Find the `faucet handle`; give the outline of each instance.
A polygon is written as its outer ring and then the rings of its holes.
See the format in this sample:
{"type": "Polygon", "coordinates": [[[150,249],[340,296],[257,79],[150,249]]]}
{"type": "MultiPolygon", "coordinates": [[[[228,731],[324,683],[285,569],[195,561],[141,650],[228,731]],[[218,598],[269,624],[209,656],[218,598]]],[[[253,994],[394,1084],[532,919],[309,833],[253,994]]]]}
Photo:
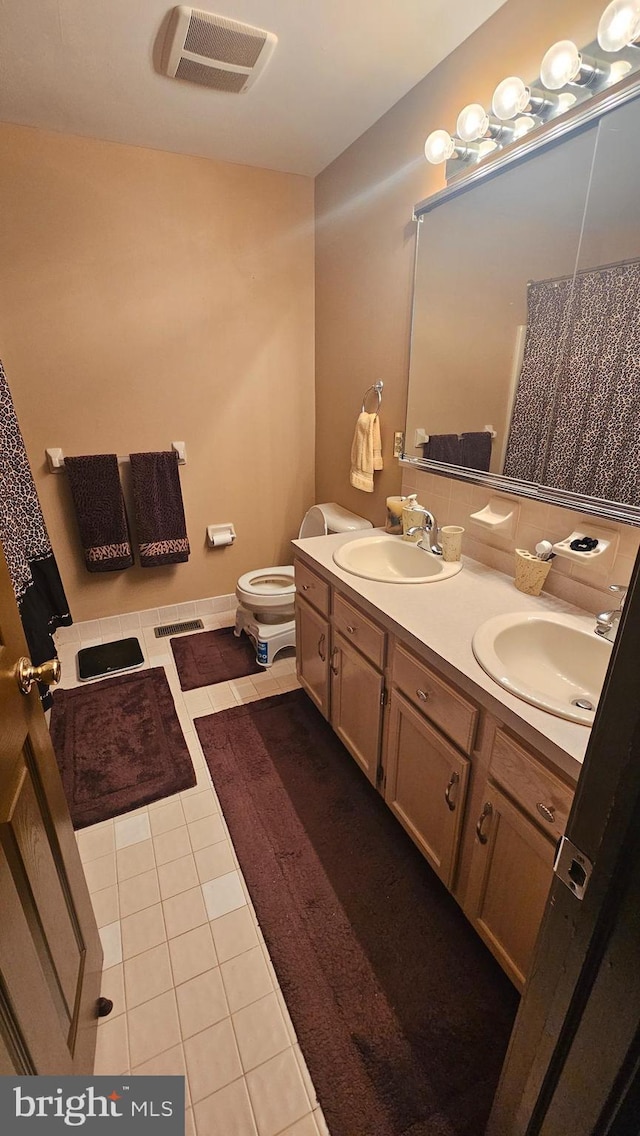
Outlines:
{"type": "Polygon", "coordinates": [[[628,586],[613,584],[609,586],[608,590],[613,593],[620,596],[619,610],[622,610],[628,590],[628,586]]]}

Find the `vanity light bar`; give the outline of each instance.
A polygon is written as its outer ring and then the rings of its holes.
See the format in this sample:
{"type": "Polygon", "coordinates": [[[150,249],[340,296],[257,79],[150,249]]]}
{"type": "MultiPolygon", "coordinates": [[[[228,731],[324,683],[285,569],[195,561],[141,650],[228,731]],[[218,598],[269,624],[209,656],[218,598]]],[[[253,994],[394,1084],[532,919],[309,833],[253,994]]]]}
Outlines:
{"type": "MultiPolygon", "coordinates": [[[[544,90],[528,86],[517,76],[510,76],[500,82],[493,93],[491,115],[480,103],[472,103],[463,108],[458,116],[455,136],[440,128],[430,133],[425,142],[425,157],[432,164],[441,164],[453,159],[458,166],[476,163],[491,150],[501,148],[573,106],[579,97],[574,91],[578,88],[583,99],[616,82],[632,69],[632,64],[626,60],[610,63],[581,52],[572,40],[562,40],[552,45],[545,54],[541,64],[540,83],[544,90]]],[[[611,54],[630,48],[640,48],[640,0],[612,0],[605,9],[600,19],[596,46],[611,54]]]]}

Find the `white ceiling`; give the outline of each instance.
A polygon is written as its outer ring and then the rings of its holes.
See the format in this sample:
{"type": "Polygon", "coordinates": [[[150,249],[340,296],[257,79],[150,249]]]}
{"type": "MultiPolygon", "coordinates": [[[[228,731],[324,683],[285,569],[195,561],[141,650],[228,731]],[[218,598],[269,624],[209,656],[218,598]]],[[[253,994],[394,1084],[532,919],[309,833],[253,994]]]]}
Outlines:
{"type": "Polygon", "coordinates": [[[267,69],[245,95],[217,92],[163,77],[154,70],[164,23],[172,5],[168,0],[0,0],[0,120],[171,151],[315,176],[503,4],[504,0],[197,0],[194,6],[275,32],[279,41],[267,69]]]}

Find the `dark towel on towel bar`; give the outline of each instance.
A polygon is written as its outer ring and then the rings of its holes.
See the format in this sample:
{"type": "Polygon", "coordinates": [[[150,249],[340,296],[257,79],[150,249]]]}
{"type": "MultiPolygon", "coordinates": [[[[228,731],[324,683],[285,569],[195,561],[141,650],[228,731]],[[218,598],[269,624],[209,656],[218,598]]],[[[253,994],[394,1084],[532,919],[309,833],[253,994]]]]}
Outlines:
{"type": "Polygon", "coordinates": [[[461,447],[462,455],[460,464],[466,468],[488,472],[490,467],[492,447],[492,440],[491,433],[486,431],[463,433],[461,437],[461,447]]]}
{"type": "Polygon", "coordinates": [[[118,470],[117,454],[104,454],[72,457],[65,458],[65,467],[76,513],[87,570],[91,572],[105,572],[125,569],[133,565],[131,545],[118,470]]]}
{"type": "Polygon", "coordinates": [[[422,444],[423,454],[424,459],[456,465],[461,465],[461,445],[460,436],[456,434],[444,434],[442,435],[431,435],[428,442],[422,444]]]}
{"type": "Polygon", "coordinates": [[[141,567],[152,567],[184,562],[189,558],[190,550],[187,534],[178,468],[178,454],[174,451],[130,454],[133,493],[141,567]]]}

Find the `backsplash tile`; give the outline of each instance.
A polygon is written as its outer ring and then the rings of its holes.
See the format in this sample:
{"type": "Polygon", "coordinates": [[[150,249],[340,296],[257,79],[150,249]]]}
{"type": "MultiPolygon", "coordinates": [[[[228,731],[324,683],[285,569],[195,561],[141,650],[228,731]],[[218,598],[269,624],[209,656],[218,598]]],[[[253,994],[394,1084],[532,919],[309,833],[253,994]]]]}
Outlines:
{"type": "Polygon", "coordinates": [[[612,583],[628,585],[640,543],[640,528],[593,517],[547,503],[514,496],[507,499],[519,503],[520,509],[515,538],[506,538],[476,526],[469,520],[470,514],[484,507],[492,496],[501,496],[484,487],[423,471],[407,468],[403,471],[402,494],[417,493],[419,502],[433,512],[439,524],[457,524],[465,526],[462,553],[508,575],[514,575],[514,548],[526,548],[533,551],[538,542],[545,539],[554,543],[565,538],[574,529],[588,529],[591,524],[615,531],[619,536],[619,548],[611,569],[606,572],[556,556],[543,590],[594,614],[612,605],[612,599],[606,588],[612,583]]]}
{"type": "Polygon", "coordinates": [[[214,615],[221,616],[235,610],[237,603],[236,595],[232,593],[157,609],[148,609],[107,618],[74,623],[71,627],[60,628],[55,634],[55,641],[58,647],[66,644],[79,642],[84,645],[93,640],[99,641],[101,634],[112,639],[140,632],[168,622],[174,622],[199,617],[205,619],[214,615]]]}

